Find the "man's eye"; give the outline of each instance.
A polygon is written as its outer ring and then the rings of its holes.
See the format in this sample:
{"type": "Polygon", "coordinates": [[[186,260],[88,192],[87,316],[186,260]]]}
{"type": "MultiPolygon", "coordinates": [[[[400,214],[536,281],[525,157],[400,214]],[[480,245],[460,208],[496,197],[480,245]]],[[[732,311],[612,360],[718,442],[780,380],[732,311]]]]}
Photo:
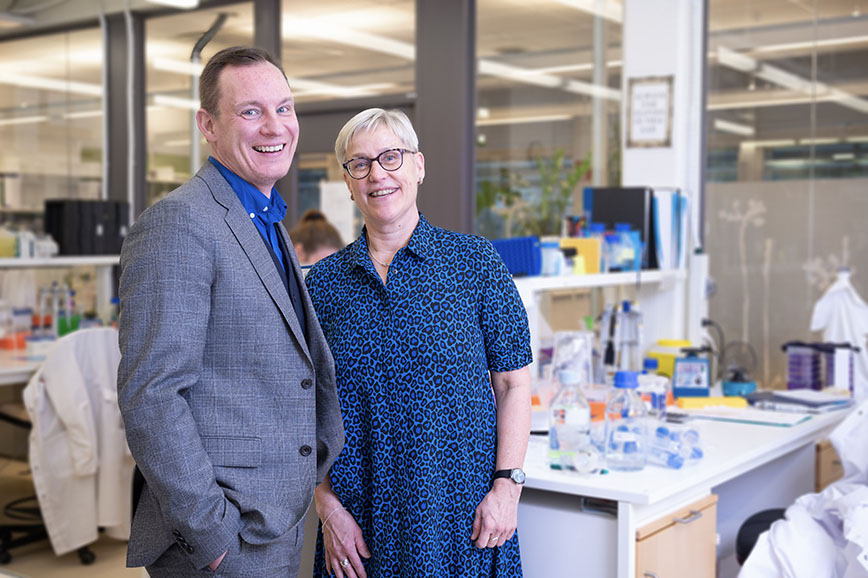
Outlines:
{"type": "Polygon", "coordinates": [[[241,116],[247,118],[255,118],[259,116],[259,111],[255,109],[248,109],[241,112],[241,116]]]}
{"type": "Polygon", "coordinates": [[[278,114],[289,114],[293,111],[292,110],[289,106],[282,106],[277,109],[278,114]]]}

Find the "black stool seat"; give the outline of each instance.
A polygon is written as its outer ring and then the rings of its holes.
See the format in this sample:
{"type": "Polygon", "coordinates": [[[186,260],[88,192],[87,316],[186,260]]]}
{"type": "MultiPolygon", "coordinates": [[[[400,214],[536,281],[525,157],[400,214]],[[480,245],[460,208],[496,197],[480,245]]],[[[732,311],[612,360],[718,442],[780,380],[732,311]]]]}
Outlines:
{"type": "Polygon", "coordinates": [[[760,534],[768,530],[772,523],[780,519],[784,518],[785,509],[769,509],[758,512],[749,517],[740,527],[737,535],[736,544],[736,555],[738,564],[741,566],[750,554],[755,545],[760,534]]]}

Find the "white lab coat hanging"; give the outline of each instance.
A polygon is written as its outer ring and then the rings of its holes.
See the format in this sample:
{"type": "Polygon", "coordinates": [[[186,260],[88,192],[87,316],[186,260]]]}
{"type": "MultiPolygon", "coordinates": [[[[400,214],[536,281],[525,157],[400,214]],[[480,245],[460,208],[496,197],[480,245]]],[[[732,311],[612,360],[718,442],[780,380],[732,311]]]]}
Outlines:
{"type": "Polygon", "coordinates": [[[120,539],[128,539],[131,516],[131,489],[134,464],[128,450],[116,398],[116,376],[120,356],[116,329],[105,328],[82,330],[62,338],[24,390],[24,400],[33,425],[30,440],[30,463],[41,512],[55,554],[61,555],[96,541],[99,527],[106,528],[108,535],[120,539]]]}
{"type": "Polygon", "coordinates": [[[823,341],[835,343],[845,342],[859,348],[854,360],[854,398],[861,401],[868,398],[868,335],[868,307],[851,283],[849,270],[843,270],[838,273],[838,278],[815,305],[811,321],[811,331],[823,331],[823,341]]]}

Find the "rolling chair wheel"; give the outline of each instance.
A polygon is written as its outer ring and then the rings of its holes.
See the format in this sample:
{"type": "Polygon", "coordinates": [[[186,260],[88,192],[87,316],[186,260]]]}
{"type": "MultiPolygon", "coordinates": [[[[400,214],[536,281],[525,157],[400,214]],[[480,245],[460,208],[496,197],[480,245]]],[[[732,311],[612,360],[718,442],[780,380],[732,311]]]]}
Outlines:
{"type": "Polygon", "coordinates": [[[82,547],[77,551],[80,561],[84,565],[89,565],[94,562],[96,557],[95,554],[86,547],[82,547]]]}

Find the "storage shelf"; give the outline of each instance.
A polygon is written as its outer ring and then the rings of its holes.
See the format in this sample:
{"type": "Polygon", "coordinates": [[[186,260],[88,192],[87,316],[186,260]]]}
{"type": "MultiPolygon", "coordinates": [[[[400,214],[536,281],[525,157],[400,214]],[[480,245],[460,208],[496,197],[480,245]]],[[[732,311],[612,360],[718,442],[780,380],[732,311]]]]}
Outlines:
{"type": "Polygon", "coordinates": [[[85,255],[83,256],[61,256],[49,258],[0,258],[0,268],[59,268],[79,266],[109,266],[118,265],[119,261],[119,255],[97,255],[89,256],[85,255]]]}
{"type": "Polygon", "coordinates": [[[640,272],[623,272],[599,274],[524,277],[514,278],[514,281],[521,294],[525,294],[538,291],[563,290],[587,288],[637,285],[637,283],[642,285],[683,278],[686,273],[682,270],[644,270],[640,272]]]}

